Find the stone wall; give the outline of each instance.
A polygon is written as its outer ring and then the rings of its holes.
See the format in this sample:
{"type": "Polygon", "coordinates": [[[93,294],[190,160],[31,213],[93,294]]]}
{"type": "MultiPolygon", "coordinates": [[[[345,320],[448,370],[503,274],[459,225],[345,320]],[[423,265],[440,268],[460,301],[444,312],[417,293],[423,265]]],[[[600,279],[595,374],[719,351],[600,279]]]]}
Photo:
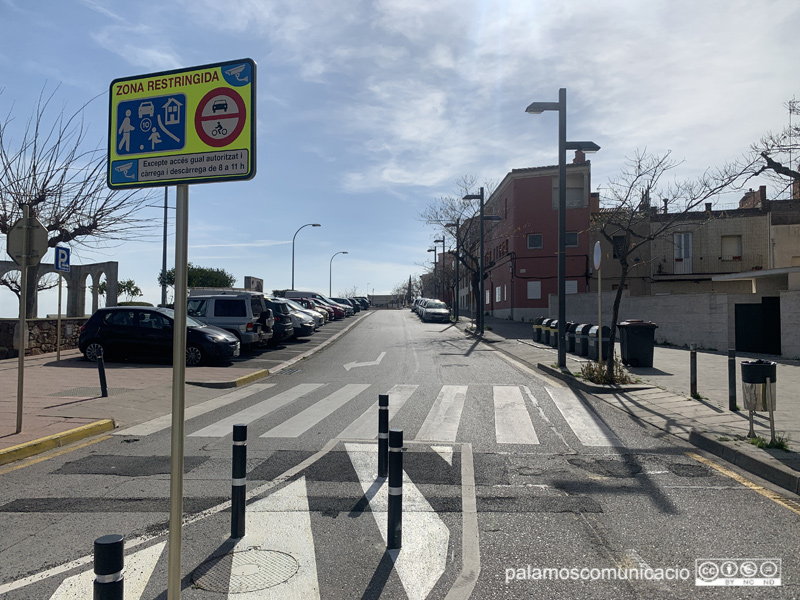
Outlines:
{"type": "MultiPolygon", "coordinates": [[[[28,328],[25,354],[30,356],[57,351],[57,319],[31,319],[27,320],[28,328]]],[[[18,357],[18,333],[19,319],[0,319],[0,359],[13,358],[18,357]]],[[[83,318],[61,318],[61,350],[70,349],[78,347],[80,328],[87,320],[83,318]]]]}

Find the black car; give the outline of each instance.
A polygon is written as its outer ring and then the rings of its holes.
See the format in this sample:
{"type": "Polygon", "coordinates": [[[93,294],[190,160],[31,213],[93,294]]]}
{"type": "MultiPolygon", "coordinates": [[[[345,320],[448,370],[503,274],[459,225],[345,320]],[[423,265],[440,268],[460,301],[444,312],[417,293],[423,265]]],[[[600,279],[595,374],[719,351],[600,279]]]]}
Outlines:
{"type": "MultiPolygon", "coordinates": [[[[79,348],[87,360],[95,361],[101,354],[104,358],[162,360],[172,358],[173,348],[174,313],[172,309],[140,307],[108,307],[97,310],[80,329],[79,348]]],[[[240,343],[237,338],[228,332],[187,317],[186,362],[187,366],[194,366],[206,361],[224,361],[240,355],[240,343]]]]}
{"type": "Polygon", "coordinates": [[[268,308],[272,310],[275,321],[273,328],[273,336],[267,345],[275,345],[294,336],[294,328],[290,314],[291,310],[287,302],[283,298],[265,297],[264,299],[268,308]]]}

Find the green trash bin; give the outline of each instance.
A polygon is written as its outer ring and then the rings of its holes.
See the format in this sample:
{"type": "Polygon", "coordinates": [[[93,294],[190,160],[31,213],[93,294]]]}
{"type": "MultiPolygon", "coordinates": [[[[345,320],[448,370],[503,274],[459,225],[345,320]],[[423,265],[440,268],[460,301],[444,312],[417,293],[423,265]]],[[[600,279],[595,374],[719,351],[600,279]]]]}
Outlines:
{"type": "Polygon", "coordinates": [[[653,367],[654,343],[654,330],[659,327],[651,322],[630,319],[618,324],[620,332],[620,352],[623,365],[634,367],[653,367]]]}

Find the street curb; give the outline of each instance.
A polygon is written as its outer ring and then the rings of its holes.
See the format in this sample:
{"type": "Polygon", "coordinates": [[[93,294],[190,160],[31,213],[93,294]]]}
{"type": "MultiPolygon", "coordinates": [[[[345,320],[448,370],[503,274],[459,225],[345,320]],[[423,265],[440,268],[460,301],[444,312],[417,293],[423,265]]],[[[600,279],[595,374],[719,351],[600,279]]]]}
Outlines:
{"type": "Polygon", "coordinates": [[[625,384],[623,385],[602,385],[587,383],[570,374],[565,373],[560,370],[538,362],[537,368],[552,377],[562,380],[571,387],[575,387],[585,392],[595,394],[608,394],[638,391],[652,389],[656,386],[648,385],[625,384]]]}
{"type": "Polygon", "coordinates": [[[0,451],[0,466],[36,455],[55,448],[60,447],[115,429],[116,425],[112,419],[102,419],[77,428],[14,446],[0,451]]]}
{"type": "Polygon", "coordinates": [[[742,451],[727,444],[714,439],[705,433],[692,429],[688,439],[689,443],[718,457],[793,493],[800,494],[800,474],[787,467],[763,459],[742,451]]]}
{"type": "Polygon", "coordinates": [[[248,375],[237,378],[233,380],[203,381],[186,381],[186,385],[192,385],[200,387],[219,389],[234,388],[246,385],[255,381],[261,379],[270,375],[270,371],[265,369],[254,372],[248,375]]]}

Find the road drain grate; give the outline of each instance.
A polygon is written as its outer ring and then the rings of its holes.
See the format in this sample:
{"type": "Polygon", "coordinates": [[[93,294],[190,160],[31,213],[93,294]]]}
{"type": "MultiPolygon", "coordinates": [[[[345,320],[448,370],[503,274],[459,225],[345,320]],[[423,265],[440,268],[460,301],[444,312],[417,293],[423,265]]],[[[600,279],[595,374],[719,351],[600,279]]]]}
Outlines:
{"type": "Polygon", "coordinates": [[[245,550],[235,551],[210,559],[199,566],[192,574],[193,584],[206,591],[234,594],[258,591],[278,585],[287,581],[299,571],[299,562],[292,556],[283,552],[253,548],[249,548],[245,550]]]}

